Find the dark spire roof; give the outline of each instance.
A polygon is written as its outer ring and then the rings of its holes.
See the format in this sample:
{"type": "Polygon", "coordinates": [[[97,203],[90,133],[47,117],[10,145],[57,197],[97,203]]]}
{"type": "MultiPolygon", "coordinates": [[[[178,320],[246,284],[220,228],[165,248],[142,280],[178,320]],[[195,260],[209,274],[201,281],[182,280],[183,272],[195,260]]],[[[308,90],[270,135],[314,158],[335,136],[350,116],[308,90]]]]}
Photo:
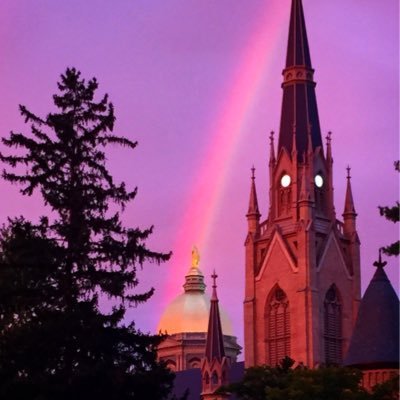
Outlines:
{"type": "Polygon", "coordinates": [[[260,215],[258,204],[255,182],[255,170],[254,165],[251,170],[252,170],[251,182],[251,186],[249,202],[249,206],[247,214],[247,217],[252,216],[259,218],[261,214],[260,215]]]}
{"type": "Polygon", "coordinates": [[[364,295],[360,306],[356,323],[344,363],[347,366],[351,366],[358,367],[362,369],[373,368],[398,368],[399,362],[399,300],[383,268],[387,264],[381,260],[381,254],[379,254],[379,261],[374,263],[377,269],[364,295]]]}
{"type": "Polygon", "coordinates": [[[216,280],[217,276],[214,271],[212,276],[213,280],[213,290],[211,299],[209,321],[207,334],[206,347],[206,351],[205,356],[207,360],[211,363],[214,358],[221,361],[225,354],[223,339],[222,328],[220,318],[218,303],[218,299],[216,291],[216,280]]]}
{"type": "Polygon", "coordinates": [[[296,65],[303,65],[309,68],[312,68],[306,29],[302,4],[301,0],[292,0],[290,22],[288,44],[286,62],[286,68],[296,65]]]}
{"type": "Polygon", "coordinates": [[[315,91],[315,83],[313,80],[313,73],[304,17],[302,4],[301,0],[292,0],[288,45],[287,51],[286,66],[283,72],[284,80],[282,85],[283,89],[283,97],[278,152],[284,147],[291,155],[293,143],[293,126],[296,126],[296,143],[298,160],[302,160],[303,154],[307,152],[308,147],[308,131],[311,129],[312,150],[322,145],[322,141],[318,113],[315,91]]]}
{"type": "Polygon", "coordinates": [[[349,216],[355,216],[357,215],[355,209],[353,197],[352,193],[351,184],[350,168],[348,165],[347,170],[347,185],[344,209],[343,216],[351,215],[349,216]]]}

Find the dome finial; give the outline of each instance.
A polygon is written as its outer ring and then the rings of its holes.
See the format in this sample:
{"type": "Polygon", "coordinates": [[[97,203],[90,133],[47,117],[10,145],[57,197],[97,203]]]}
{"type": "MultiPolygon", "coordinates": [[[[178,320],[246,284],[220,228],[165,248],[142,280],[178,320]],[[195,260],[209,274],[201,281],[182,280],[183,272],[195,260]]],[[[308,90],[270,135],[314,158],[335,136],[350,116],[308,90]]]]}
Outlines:
{"type": "Polygon", "coordinates": [[[200,259],[200,255],[198,250],[196,246],[193,246],[192,253],[192,263],[191,263],[193,268],[198,268],[199,266],[200,259]]]}
{"type": "Polygon", "coordinates": [[[199,251],[196,246],[193,246],[191,254],[191,266],[185,277],[185,284],[183,285],[185,292],[194,291],[199,291],[204,293],[205,286],[204,281],[204,277],[199,267],[200,257],[199,251]]]}

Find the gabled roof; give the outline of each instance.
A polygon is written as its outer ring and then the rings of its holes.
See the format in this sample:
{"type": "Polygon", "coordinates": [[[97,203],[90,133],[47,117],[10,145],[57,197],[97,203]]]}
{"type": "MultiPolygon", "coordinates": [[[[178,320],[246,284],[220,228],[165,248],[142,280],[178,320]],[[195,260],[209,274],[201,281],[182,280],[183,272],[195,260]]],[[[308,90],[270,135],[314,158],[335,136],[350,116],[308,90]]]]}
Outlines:
{"type": "Polygon", "coordinates": [[[348,366],[358,367],[362,369],[373,368],[397,368],[399,365],[399,300],[383,268],[386,263],[383,263],[380,256],[379,261],[374,264],[377,269],[365,293],[361,302],[356,323],[344,364],[348,366]]]}

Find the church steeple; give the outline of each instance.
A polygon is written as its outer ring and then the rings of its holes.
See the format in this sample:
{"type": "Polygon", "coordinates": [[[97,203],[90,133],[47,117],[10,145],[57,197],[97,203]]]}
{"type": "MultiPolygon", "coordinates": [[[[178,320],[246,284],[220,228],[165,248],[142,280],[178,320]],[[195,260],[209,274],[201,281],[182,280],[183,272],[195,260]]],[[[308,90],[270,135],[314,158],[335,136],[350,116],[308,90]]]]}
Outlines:
{"type": "Polygon", "coordinates": [[[352,192],[350,171],[351,169],[349,165],[347,168],[347,184],[344,209],[343,216],[345,220],[349,218],[355,219],[357,215],[355,209],[353,197],[352,192]]]}
{"type": "Polygon", "coordinates": [[[286,62],[283,72],[283,97],[278,145],[275,150],[272,134],[270,139],[269,186],[269,210],[267,219],[261,221],[255,201],[254,173],[253,172],[249,211],[247,215],[248,228],[245,243],[245,258],[244,339],[246,367],[265,364],[274,365],[281,359],[288,356],[310,367],[323,363],[341,363],[343,352],[348,344],[360,301],[360,242],[356,228],[356,218],[349,177],[347,198],[343,222],[336,220],[333,191],[333,161],[330,132],[327,138],[327,148],[323,149],[310,52],[301,0],[292,0],[286,62]]]}
{"type": "Polygon", "coordinates": [[[259,211],[258,201],[257,196],[255,181],[255,170],[254,165],[251,170],[252,171],[249,204],[247,215],[249,232],[254,233],[258,232],[259,224],[259,220],[261,215],[259,211]]]}
{"type": "Polygon", "coordinates": [[[214,270],[212,277],[213,279],[213,289],[210,307],[209,321],[207,335],[205,356],[202,361],[201,369],[202,377],[202,387],[201,400],[223,400],[228,398],[230,396],[223,394],[215,394],[216,390],[221,387],[228,384],[229,361],[225,354],[224,344],[219,311],[218,300],[216,289],[216,280],[217,276],[214,270]]]}
{"type": "Polygon", "coordinates": [[[216,280],[217,276],[214,270],[212,277],[213,279],[213,288],[210,307],[209,325],[208,326],[206,346],[206,352],[205,357],[211,362],[215,359],[221,361],[225,354],[223,340],[222,330],[219,311],[218,303],[219,301],[217,296],[216,287],[216,280]]]}
{"type": "Polygon", "coordinates": [[[284,147],[291,154],[293,146],[293,126],[295,123],[296,129],[296,146],[299,161],[301,161],[303,155],[310,147],[314,150],[318,147],[322,147],[322,141],[318,113],[315,91],[315,83],[313,80],[313,73],[305,23],[302,4],[302,0],[292,0],[288,45],[287,49],[286,66],[283,72],[284,81],[282,85],[283,89],[283,97],[278,152],[284,147]],[[312,139],[309,147],[309,135],[312,139]],[[311,126],[310,136],[308,131],[310,125],[311,126]]]}

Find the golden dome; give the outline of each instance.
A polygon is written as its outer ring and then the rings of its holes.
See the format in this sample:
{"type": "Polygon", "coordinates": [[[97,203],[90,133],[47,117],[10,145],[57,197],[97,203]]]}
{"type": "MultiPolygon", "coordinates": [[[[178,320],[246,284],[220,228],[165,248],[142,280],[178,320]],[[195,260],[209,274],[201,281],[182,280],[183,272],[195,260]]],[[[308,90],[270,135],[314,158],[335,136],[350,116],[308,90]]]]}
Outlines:
{"type": "MultiPolygon", "coordinates": [[[[165,332],[165,331],[169,334],[192,332],[207,332],[208,328],[209,313],[210,307],[210,298],[204,292],[185,292],[174,299],[167,308],[161,318],[158,327],[158,331],[165,332]]],[[[222,329],[224,335],[234,336],[231,323],[228,316],[220,307],[220,313],[222,329]]]]}
{"type": "MultiPolygon", "coordinates": [[[[162,316],[158,325],[158,331],[165,332],[169,334],[193,332],[207,332],[208,328],[210,305],[210,297],[205,292],[204,277],[198,266],[199,260],[198,250],[195,247],[192,256],[192,264],[185,278],[184,293],[176,297],[167,307],[162,316]]],[[[231,322],[228,316],[220,306],[220,314],[222,329],[224,335],[234,336],[231,322]]]]}

